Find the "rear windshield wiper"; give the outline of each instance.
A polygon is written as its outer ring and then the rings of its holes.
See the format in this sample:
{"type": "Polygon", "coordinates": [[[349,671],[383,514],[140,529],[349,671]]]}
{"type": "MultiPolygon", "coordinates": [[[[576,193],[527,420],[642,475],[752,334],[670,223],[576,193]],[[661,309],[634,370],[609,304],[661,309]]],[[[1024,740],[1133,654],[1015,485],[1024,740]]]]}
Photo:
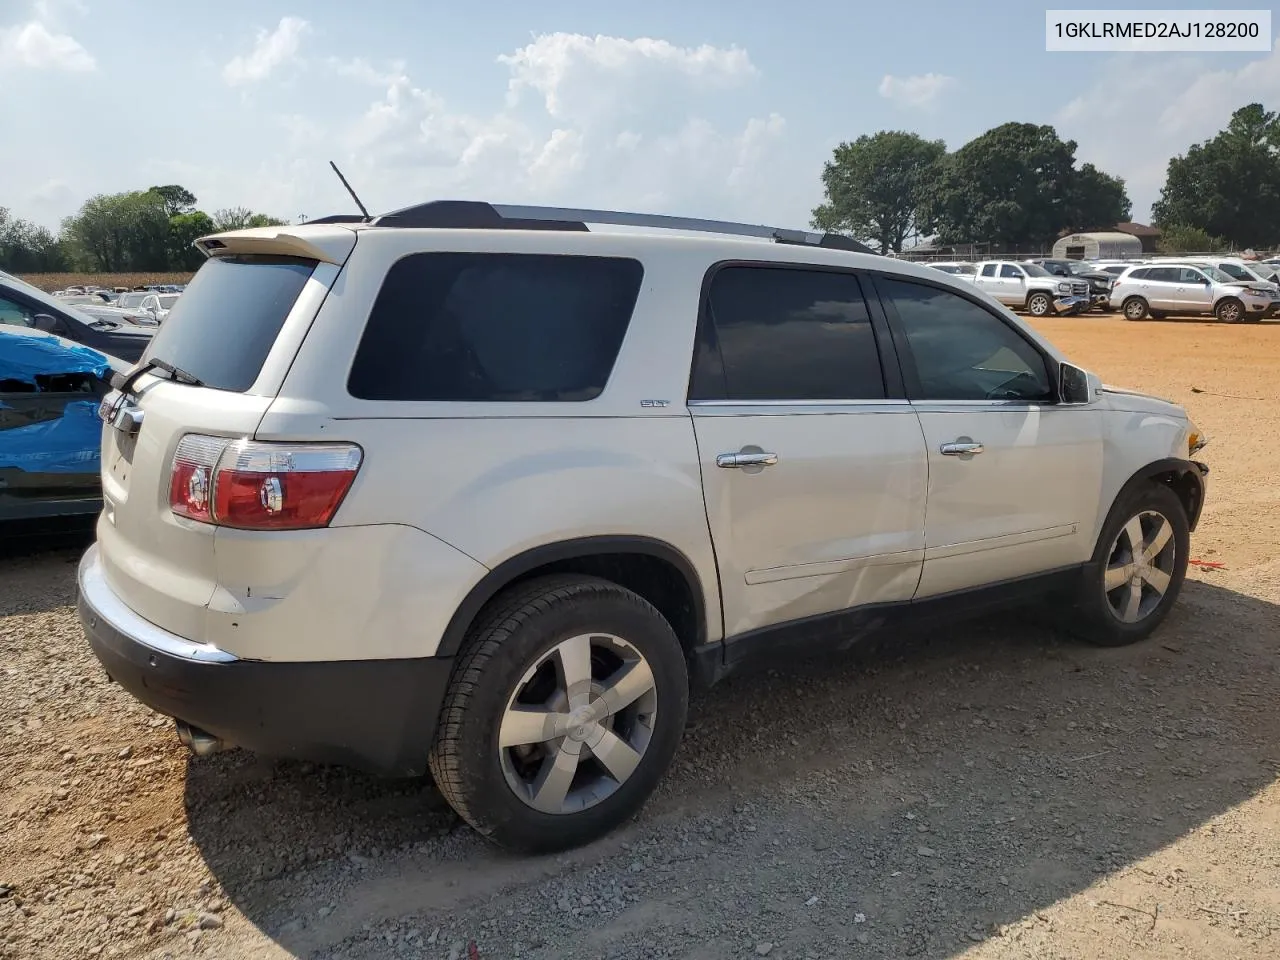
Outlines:
{"type": "Polygon", "coordinates": [[[115,373],[112,378],[112,386],[123,394],[130,394],[137,381],[145,374],[154,370],[160,370],[169,374],[171,380],[188,385],[199,387],[204,385],[202,381],[190,373],[166,361],[152,358],[127,374],[115,373]]]}

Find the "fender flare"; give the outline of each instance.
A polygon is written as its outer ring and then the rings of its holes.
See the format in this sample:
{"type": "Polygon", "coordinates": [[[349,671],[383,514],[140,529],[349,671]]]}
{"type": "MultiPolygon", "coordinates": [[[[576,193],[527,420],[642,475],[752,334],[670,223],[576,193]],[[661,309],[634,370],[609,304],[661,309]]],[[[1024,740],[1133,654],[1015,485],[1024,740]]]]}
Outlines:
{"type": "Polygon", "coordinates": [[[1204,503],[1207,476],[1209,469],[1205,464],[1187,459],[1171,457],[1149,463],[1138,470],[1123,484],[1113,501],[1113,506],[1143,484],[1160,477],[1173,477],[1175,489],[1187,507],[1187,517],[1190,530],[1195,531],[1204,503]]]}
{"type": "Polygon", "coordinates": [[[454,612],[441,638],[435,657],[452,657],[458,653],[474,620],[486,604],[512,583],[532,571],[554,563],[607,554],[628,554],[650,556],[667,562],[678,571],[685,581],[692,598],[697,634],[692,640],[694,645],[705,643],[706,623],[706,600],[701,581],[693,565],[681,551],[664,541],[640,536],[620,535],[577,538],[538,546],[507,559],[489,571],[469,592],[454,612]]]}

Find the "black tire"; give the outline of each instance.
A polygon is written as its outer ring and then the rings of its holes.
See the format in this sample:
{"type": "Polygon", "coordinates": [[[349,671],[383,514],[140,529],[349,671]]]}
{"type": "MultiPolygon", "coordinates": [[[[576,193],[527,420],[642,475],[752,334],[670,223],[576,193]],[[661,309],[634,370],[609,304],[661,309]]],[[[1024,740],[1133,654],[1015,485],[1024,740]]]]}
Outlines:
{"type": "Polygon", "coordinates": [[[462,649],[445,700],[429,763],[435,782],[453,809],[479,833],[508,849],[530,853],[554,852],[585,844],[607,833],[638,812],[668,767],[682,738],[688,709],[689,685],[684,652],[668,621],[649,603],[634,593],[606,580],[575,575],[554,575],[520,584],[495,599],[479,616],[462,649]],[[552,814],[536,810],[517,795],[504,772],[498,733],[507,705],[528,670],[559,643],[571,637],[602,632],[623,638],[639,652],[651,668],[658,700],[651,736],[633,772],[602,801],[579,812],[552,814]]]}
{"type": "Polygon", "coordinates": [[[1041,317],[1049,316],[1055,313],[1053,306],[1052,300],[1049,295],[1042,292],[1034,292],[1028,296],[1026,303],[1026,309],[1032,316],[1041,317]]]}
{"type": "Polygon", "coordinates": [[[1126,319],[1132,321],[1138,321],[1144,319],[1149,314],[1149,308],[1147,303],[1144,298],[1135,296],[1126,299],[1122,305],[1122,312],[1126,319]]]}
{"type": "Polygon", "coordinates": [[[1243,303],[1234,297],[1226,297],[1217,303],[1214,308],[1215,317],[1220,321],[1226,323],[1238,323],[1246,319],[1247,313],[1243,303]]]}
{"type": "Polygon", "coordinates": [[[1076,603],[1075,632],[1085,641],[1100,646],[1117,647],[1139,642],[1151,634],[1162,622],[1177,599],[1184,581],[1189,557],[1189,526],[1184,506],[1175,493],[1166,485],[1153,481],[1140,487],[1116,502],[1104,524],[1076,603]],[[1104,588],[1106,570],[1113,559],[1113,550],[1122,531],[1132,518],[1145,512],[1154,513],[1164,517],[1171,527],[1174,552],[1167,588],[1154,606],[1136,622],[1125,623],[1115,609],[1104,588]]]}

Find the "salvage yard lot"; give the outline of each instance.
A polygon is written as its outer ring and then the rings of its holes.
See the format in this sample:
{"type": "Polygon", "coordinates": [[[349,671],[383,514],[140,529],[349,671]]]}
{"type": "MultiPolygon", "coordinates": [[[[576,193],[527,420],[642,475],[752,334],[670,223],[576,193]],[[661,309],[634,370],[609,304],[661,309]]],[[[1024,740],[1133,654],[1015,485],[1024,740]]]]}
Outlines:
{"type": "Polygon", "coordinates": [[[1196,566],[1172,617],[1151,642],[1118,651],[1081,647],[1039,619],[1005,616],[922,637],[890,637],[839,660],[774,674],[735,677],[699,700],[675,766],[638,821],[590,848],[556,858],[518,859],[494,851],[460,825],[429,786],[235,754],[189,761],[168,724],[109,685],[84,646],[73,609],[75,549],[0,558],[0,957],[419,957],[486,958],[798,958],[1259,957],[1280,955],[1280,326],[1098,318],[1046,320],[1040,324],[1066,352],[1110,381],[1182,402],[1209,435],[1210,495],[1192,557],[1221,567],[1196,566]]]}

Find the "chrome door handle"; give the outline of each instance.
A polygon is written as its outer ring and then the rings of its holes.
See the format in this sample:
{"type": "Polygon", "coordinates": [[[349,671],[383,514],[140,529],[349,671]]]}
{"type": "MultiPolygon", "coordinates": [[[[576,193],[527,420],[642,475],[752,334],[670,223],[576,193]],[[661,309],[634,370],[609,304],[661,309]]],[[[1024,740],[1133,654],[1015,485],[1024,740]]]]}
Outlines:
{"type": "Polygon", "coordinates": [[[943,455],[952,456],[970,456],[982,453],[985,446],[981,443],[966,439],[941,444],[940,451],[943,455]]]}
{"type": "Polygon", "coordinates": [[[779,458],[775,453],[761,452],[739,452],[721,454],[716,457],[716,465],[721,468],[737,468],[755,466],[768,466],[777,464],[779,458]]]}

